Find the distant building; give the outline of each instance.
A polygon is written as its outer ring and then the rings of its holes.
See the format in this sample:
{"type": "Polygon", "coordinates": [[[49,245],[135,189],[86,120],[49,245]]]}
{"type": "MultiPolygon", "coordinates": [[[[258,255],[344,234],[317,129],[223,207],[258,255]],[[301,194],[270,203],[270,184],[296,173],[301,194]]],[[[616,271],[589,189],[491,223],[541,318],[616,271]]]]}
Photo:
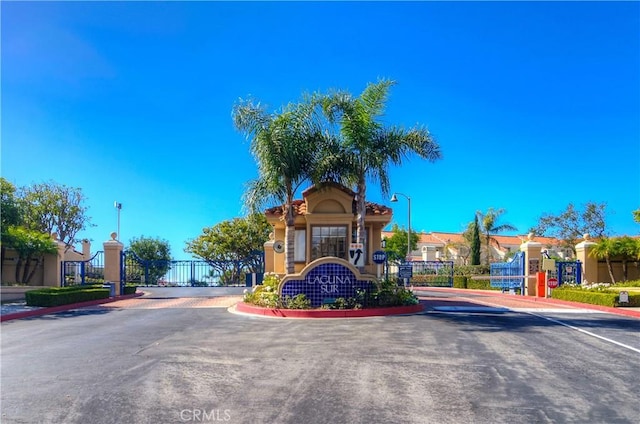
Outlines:
{"type": "MultiPolygon", "coordinates": [[[[470,264],[470,251],[467,243],[464,239],[462,233],[435,232],[423,233],[418,233],[419,239],[417,245],[417,249],[411,252],[412,261],[422,261],[443,260],[452,261],[460,265],[470,264]]],[[[491,262],[501,262],[507,260],[511,252],[516,252],[520,249],[520,245],[527,240],[527,235],[508,236],[504,235],[493,235],[490,250],[491,262]]],[[[548,251],[549,255],[562,258],[573,258],[573,250],[561,246],[561,241],[551,237],[541,237],[535,236],[534,241],[542,243],[543,249],[548,251]]],[[[481,263],[486,263],[486,249],[483,243],[481,251],[481,263]]],[[[382,238],[390,238],[394,233],[390,231],[382,231],[382,238]]]]}

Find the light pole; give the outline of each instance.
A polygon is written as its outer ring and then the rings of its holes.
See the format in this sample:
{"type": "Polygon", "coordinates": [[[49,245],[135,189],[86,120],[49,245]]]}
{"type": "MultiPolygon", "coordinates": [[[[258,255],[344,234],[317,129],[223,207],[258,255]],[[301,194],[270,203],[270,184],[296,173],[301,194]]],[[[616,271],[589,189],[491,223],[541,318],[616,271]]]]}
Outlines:
{"type": "Polygon", "coordinates": [[[114,206],[117,210],[117,241],[120,241],[120,214],[122,207],[122,203],[120,203],[116,201],[114,201],[114,206]]]}
{"type": "Polygon", "coordinates": [[[408,200],[408,245],[407,256],[406,260],[408,263],[411,257],[411,198],[408,196],[402,193],[397,192],[392,195],[392,196],[390,200],[392,202],[397,202],[398,200],[396,195],[400,195],[404,197],[408,200]]]}

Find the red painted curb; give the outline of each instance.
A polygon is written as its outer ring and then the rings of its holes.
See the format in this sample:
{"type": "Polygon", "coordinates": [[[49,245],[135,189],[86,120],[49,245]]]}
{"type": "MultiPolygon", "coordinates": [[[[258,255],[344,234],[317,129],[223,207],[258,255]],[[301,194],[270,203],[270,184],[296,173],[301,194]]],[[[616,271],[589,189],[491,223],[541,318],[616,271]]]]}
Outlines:
{"type": "Polygon", "coordinates": [[[420,312],[425,308],[422,304],[395,307],[362,309],[328,310],[318,309],[307,310],[277,309],[267,308],[250,305],[243,302],[240,302],[235,305],[236,311],[244,313],[273,317],[290,318],[347,318],[366,317],[408,314],[420,312]]]}
{"type": "Polygon", "coordinates": [[[633,317],[640,318],[640,311],[627,309],[624,307],[610,307],[557,299],[529,296],[523,296],[493,291],[468,289],[433,287],[413,287],[413,290],[418,292],[422,290],[432,290],[463,294],[465,293],[474,294],[481,294],[491,296],[503,297],[523,301],[562,305],[567,306],[584,309],[590,309],[615,314],[633,317]]]}
{"type": "Polygon", "coordinates": [[[113,302],[115,301],[128,299],[142,296],[144,293],[137,292],[130,295],[123,295],[112,298],[101,299],[53,307],[49,307],[38,309],[7,314],[0,316],[0,322],[11,320],[45,315],[74,309],[78,309],[113,302]]]}

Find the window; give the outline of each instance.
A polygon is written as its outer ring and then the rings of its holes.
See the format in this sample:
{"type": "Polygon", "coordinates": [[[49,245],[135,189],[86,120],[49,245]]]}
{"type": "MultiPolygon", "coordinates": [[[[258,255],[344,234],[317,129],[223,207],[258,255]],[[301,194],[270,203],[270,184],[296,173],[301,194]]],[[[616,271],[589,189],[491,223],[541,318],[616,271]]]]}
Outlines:
{"type": "Polygon", "coordinates": [[[313,226],[312,229],[311,252],[311,261],[322,257],[333,256],[345,259],[346,257],[347,243],[347,226],[313,226]]]}
{"type": "Polygon", "coordinates": [[[296,229],[294,239],[295,239],[294,250],[294,262],[306,262],[306,229],[296,229]]]}

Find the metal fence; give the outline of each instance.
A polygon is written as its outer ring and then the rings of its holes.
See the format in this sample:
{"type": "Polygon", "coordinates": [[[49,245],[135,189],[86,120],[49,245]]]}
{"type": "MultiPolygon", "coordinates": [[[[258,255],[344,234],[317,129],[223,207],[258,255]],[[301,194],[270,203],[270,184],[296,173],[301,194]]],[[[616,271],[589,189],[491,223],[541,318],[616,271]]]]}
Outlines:
{"type": "Polygon", "coordinates": [[[505,290],[519,288],[523,290],[524,286],[525,258],[525,253],[520,251],[515,254],[511,261],[503,263],[496,263],[490,264],[490,283],[491,287],[498,288],[505,290]]]}
{"type": "Polygon", "coordinates": [[[90,259],[83,261],[62,261],[61,272],[61,286],[63,287],[68,286],[90,284],[104,283],[104,251],[98,251],[90,259]]]}
{"type": "Polygon", "coordinates": [[[443,287],[453,287],[454,265],[454,261],[413,261],[404,263],[390,263],[388,276],[393,277],[398,277],[398,270],[400,266],[411,266],[412,276],[409,283],[414,286],[443,287]]]}

